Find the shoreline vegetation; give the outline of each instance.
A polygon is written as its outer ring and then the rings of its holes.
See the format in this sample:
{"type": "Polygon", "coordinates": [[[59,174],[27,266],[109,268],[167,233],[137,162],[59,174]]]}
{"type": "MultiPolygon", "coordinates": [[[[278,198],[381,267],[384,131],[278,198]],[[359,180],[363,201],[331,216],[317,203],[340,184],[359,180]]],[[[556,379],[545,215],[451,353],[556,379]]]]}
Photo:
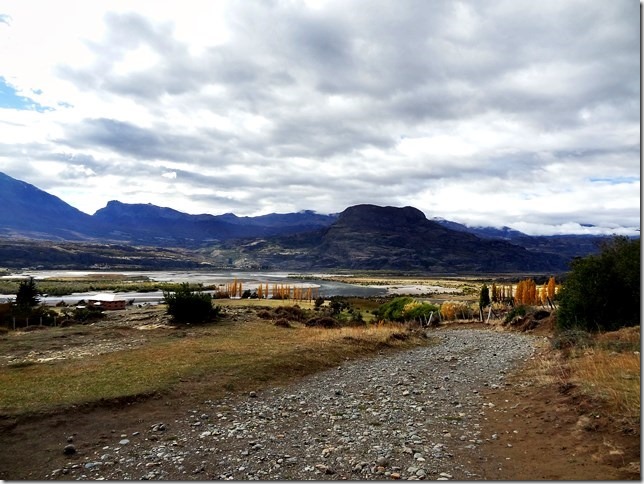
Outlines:
{"type": "MultiPolygon", "coordinates": [[[[530,274],[526,273],[450,276],[435,275],[425,276],[360,272],[349,274],[338,273],[302,274],[291,273],[284,277],[288,280],[335,282],[364,287],[377,287],[387,289],[390,295],[438,296],[442,294],[472,296],[477,295],[483,284],[517,282],[528,276],[540,280],[550,276],[545,274],[530,274]]],[[[36,279],[42,294],[53,296],[67,296],[75,293],[96,292],[136,292],[173,291],[177,286],[178,282],[156,281],[142,270],[140,274],[109,271],[91,271],[90,273],[77,275],[59,275],[36,279]]],[[[247,287],[255,289],[257,285],[266,283],[261,276],[261,271],[248,271],[246,277],[243,271],[222,271],[231,274],[228,281],[220,282],[226,277],[218,276],[216,281],[209,283],[194,283],[194,286],[206,291],[216,291],[236,277],[247,287]]],[[[0,294],[15,294],[21,281],[28,277],[29,272],[25,271],[25,276],[12,276],[13,272],[5,271],[0,282],[0,294]]],[[[53,271],[63,273],[75,271],[53,271]]],[[[31,272],[38,275],[39,270],[31,272]]],[[[271,279],[269,285],[275,284],[271,279]]]]}

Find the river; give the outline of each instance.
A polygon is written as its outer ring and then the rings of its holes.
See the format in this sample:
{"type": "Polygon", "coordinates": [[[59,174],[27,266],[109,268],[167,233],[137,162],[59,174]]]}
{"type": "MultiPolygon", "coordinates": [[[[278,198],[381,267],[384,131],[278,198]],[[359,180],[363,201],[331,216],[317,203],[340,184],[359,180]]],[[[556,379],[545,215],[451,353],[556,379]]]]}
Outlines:
{"type": "MultiPolygon", "coordinates": [[[[109,273],[135,277],[145,276],[152,281],[163,282],[178,282],[201,283],[205,285],[215,285],[231,283],[235,278],[242,283],[244,289],[255,290],[260,283],[281,284],[305,288],[317,288],[320,297],[342,296],[359,296],[364,297],[385,295],[389,292],[386,287],[365,286],[325,280],[319,278],[332,275],[317,273],[295,274],[287,272],[233,271],[204,272],[200,271],[120,271],[116,272],[47,270],[18,272],[0,277],[4,279],[23,277],[33,277],[36,281],[51,278],[85,277],[94,274],[99,276],[109,273]]],[[[136,303],[157,303],[163,300],[162,290],[152,292],[119,292],[119,296],[127,300],[132,300],[136,303]]],[[[91,292],[75,293],[64,296],[41,296],[41,302],[48,305],[54,305],[62,301],[68,304],[74,304],[81,300],[85,300],[98,292],[91,292]]],[[[0,302],[9,298],[14,299],[15,295],[0,295],[0,302]]]]}

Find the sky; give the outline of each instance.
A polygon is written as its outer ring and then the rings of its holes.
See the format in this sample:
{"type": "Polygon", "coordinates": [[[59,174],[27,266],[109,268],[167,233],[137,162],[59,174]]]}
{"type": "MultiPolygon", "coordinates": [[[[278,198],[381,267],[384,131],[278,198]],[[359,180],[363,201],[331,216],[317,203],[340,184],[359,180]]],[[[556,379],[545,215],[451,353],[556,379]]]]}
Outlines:
{"type": "Polygon", "coordinates": [[[638,234],[640,222],[640,3],[634,0],[236,0],[108,0],[3,0],[0,4],[0,172],[32,184],[90,215],[113,199],[126,203],[150,203],[190,213],[255,215],[313,210],[319,213],[337,213],[352,205],[414,206],[426,214],[475,226],[507,226],[530,234],[587,233],[638,234]]]}

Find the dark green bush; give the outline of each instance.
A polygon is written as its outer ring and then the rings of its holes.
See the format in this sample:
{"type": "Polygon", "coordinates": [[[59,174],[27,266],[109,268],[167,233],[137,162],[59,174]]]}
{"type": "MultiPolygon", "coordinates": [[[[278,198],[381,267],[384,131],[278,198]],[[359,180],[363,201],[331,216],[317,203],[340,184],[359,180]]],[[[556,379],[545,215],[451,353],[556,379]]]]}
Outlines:
{"type": "Polygon", "coordinates": [[[577,259],[571,263],[571,269],[558,295],[559,305],[557,316],[557,325],[560,330],[577,328],[589,331],[611,331],[627,326],[635,326],[640,324],[640,239],[631,240],[625,237],[615,237],[611,242],[604,245],[600,254],[577,259]]]}
{"type": "Polygon", "coordinates": [[[20,283],[17,292],[15,302],[16,307],[23,311],[28,311],[39,304],[39,294],[38,289],[32,276],[29,279],[20,283]]]}
{"type": "Polygon", "coordinates": [[[304,324],[308,327],[315,327],[330,328],[334,328],[342,325],[334,318],[326,316],[322,316],[320,317],[316,317],[308,319],[304,324]]]}
{"type": "Polygon", "coordinates": [[[552,347],[556,349],[563,349],[575,347],[578,348],[585,348],[593,346],[593,339],[591,334],[586,331],[578,329],[571,329],[558,332],[551,342],[552,347]]]}
{"type": "Polygon", "coordinates": [[[79,308],[76,308],[71,312],[70,317],[73,321],[85,323],[88,322],[103,318],[104,316],[101,310],[96,308],[88,307],[83,307],[79,308]]]}
{"type": "Polygon", "coordinates": [[[526,315],[527,313],[527,307],[524,305],[520,305],[514,307],[506,314],[504,322],[506,324],[510,322],[516,317],[522,317],[526,315]]]}
{"type": "Polygon", "coordinates": [[[481,289],[479,297],[479,307],[484,308],[490,305],[491,301],[490,300],[490,294],[488,286],[484,283],[481,289]]]}
{"type": "Polygon", "coordinates": [[[192,290],[188,283],[182,283],[174,293],[164,291],[164,296],[167,307],[167,313],[172,316],[175,321],[181,323],[202,323],[210,321],[216,317],[220,311],[220,307],[212,305],[212,298],[210,294],[204,293],[199,290],[192,290]]]}

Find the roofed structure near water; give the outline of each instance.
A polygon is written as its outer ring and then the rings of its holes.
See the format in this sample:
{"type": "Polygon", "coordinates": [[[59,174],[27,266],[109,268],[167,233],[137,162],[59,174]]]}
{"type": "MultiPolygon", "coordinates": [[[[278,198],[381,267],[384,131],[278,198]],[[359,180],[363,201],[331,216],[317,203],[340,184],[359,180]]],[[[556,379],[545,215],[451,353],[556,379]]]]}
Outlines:
{"type": "Polygon", "coordinates": [[[112,293],[99,293],[92,296],[88,297],[88,305],[95,307],[99,307],[106,310],[116,310],[125,309],[127,301],[116,294],[112,293]]]}

